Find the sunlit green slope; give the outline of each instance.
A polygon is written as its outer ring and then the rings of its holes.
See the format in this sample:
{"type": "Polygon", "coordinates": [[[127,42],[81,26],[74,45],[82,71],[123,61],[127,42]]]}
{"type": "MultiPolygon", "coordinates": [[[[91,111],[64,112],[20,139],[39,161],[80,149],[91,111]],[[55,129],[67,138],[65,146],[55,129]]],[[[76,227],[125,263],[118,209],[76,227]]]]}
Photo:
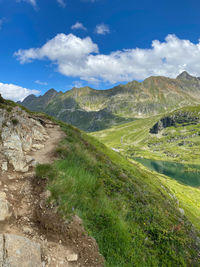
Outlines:
{"type": "MultiPolygon", "coordinates": [[[[185,199],[181,195],[181,189],[176,186],[175,182],[147,170],[138,163],[130,162],[118,153],[111,150],[93,138],[75,128],[62,124],[62,129],[67,135],[57,148],[56,153],[59,159],[51,165],[40,165],[37,169],[37,175],[38,179],[48,178],[48,187],[52,194],[51,200],[58,206],[62,215],[67,218],[74,214],[78,214],[82,219],[88,232],[95,238],[106,261],[106,266],[114,267],[151,266],[196,266],[200,264],[198,256],[200,245],[197,232],[192,224],[199,228],[199,218],[197,214],[198,204],[196,209],[192,203],[193,212],[189,214],[185,199]],[[185,208],[186,217],[181,213],[180,208],[185,208]]],[[[155,117],[149,126],[156,122],[155,117]]]]}
{"type": "Polygon", "coordinates": [[[93,133],[92,135],[96,137],[101,141],[110,147],[118,150],[130,157],[144,157],[154,159],[175,161],[185,163],[200,164],[200,106],[195,106],[193,107],[186,107],[176,111],[162,115],[138,120],[118,126],[116,126],[106,130],[93,133]],[[150,133],[150,130],[154,126],[157,133],[150,133]],[[163,126],[163,124],[168,123],[167,127],[163,126]]]}

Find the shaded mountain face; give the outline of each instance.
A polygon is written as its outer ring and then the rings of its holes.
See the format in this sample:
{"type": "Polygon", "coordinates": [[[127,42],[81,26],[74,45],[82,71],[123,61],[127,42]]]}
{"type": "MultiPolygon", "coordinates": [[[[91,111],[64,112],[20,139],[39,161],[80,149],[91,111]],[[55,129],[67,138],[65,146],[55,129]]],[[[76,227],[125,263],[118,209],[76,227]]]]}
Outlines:
{"type": "Polygon", "coordinates": [[[0,93],[0,104],[6,103],[5,102],[5,101],[1,95],[0,93]]]}
{"type": "Polygon", "coordinates": [[[200,79],[192,76],[185,72],[184,72],[175,79],[171,79],[166,77],[150,77],[140,83],[136,81],[130,82],[124,85],[120,85],[108,90],[95,90],[89,87],[79,88],[74,88],[64,93],[55,91],[53,88],[47,92],[42,96],[36,97],[32,95],[27,97],[21,104],[34,111],[43,111],[65,122],[70,123],[86,131],[94,131],[103,129],[113,125],[129,121],[139,117],[140,118],[158,114],[185,106],[189,105],[198,104],[200,100],[200,79]]]}

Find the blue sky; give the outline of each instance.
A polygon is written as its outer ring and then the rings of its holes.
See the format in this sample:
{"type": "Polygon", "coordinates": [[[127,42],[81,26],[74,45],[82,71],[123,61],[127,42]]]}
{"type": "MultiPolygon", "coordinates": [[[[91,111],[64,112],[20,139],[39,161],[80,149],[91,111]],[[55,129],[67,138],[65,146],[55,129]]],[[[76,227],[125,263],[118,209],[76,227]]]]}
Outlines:
{"type": "Polygon", "coordinates": [[[98,89],[108,88],[120,83],[124,83],[134,79],[142,80],[152,75],[162,75],[173,77],[185,70],[194,75],[200,76],[200,46],[199,42],[200,34],[200,2],[196,0],[173,0],[156,0],[152,1],[142,0],[58,0],[0,0],[0,92],[4,97],[16,100],[22,99],[30,93],[43,93],[51,88],[64,91],[68,90],[75,86],[79,87],[88,85],[98,89]]]}

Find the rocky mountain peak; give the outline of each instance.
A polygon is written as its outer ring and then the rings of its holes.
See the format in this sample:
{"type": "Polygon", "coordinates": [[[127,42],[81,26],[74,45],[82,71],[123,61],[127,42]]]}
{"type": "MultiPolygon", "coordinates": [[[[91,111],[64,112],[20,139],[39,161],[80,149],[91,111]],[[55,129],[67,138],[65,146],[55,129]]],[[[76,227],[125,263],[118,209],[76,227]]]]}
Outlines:
{"type": "Polygon", "coordinates": [[[51,89],[47,91],[44,95],[47,96],[53,96],[57,94],[58,93],[55,89],[51,88],[51,89]]]}
{"type": "Polygon", "coordinates": [[[190,75],[188,72],[184,71],[176,77],[176,79],[183,80],[191,80],[195,78],[195,77],[190,75]]]}
{"type": "MultiPolygon", "coordinates": [[[[37,98],[34,94],[30,94],[32,95],[28,95],[23,101],[24,103],[29,104],[30,103],[37,98]]],[[[23,102],[19,101],[17,103],[21,104],[23,102]]]]}

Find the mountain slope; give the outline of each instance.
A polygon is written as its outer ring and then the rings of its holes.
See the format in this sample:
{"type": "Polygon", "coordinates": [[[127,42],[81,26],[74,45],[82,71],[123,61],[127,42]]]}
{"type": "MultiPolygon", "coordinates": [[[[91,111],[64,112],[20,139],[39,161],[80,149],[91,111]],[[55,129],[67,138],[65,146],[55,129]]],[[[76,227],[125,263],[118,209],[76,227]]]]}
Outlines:
{"type": "MultiPolygon", "coordinates": [[[[37,114],[29,113],[26,118],[32,121],[37,118],[38,124],[43,125],[51,123],[47,129],[49,133],[53,130],[52,125],[58,132],[60,126],[65,135],[55,150],[51,152],[46,160],[51,163],[36,166],[36,176],[31,185],[32,175],[28,176],[19,173],[18,179],[8,179],[4,171],[3,176],[3,182],[0,186],[2,188],[9,183],[5,191],[10,194],[9,201],[15,202],[16,212],[20,216],[13,217],[12,222],[13,231],[23,223],[24,229],[29,238],[39,230],[36,240],[46,246],[47,242],[51,240],[46,260],[52,257],[52,262],[48,261],[49,266],[54,266],[64,260],[63,266],[67,266],[66,261],[62,256],[69,252],[66,246],[73,243],[73,250],[79,251],[77,265],[84,266],[103,266],[96,259],[90,254],[94,240],[89,242],[87,234],[80,230],[81,221],[89,234],[95,238],[99,246],[100,251],[105,258],[105,265],[110,267],[119,266],[199,266],[199,252],[200,246],[198,229],[199,215],[192,217],[187,211],[184,217],[182,210],[185,206],[185,199],[178,198],[179,194],[173,191],[175,187],[182,191],[183,187],[178,188],[176,184],[171,187],[172,181],[145,169],[135,162],[130,162],[120,155],[109,149],[95,139],[74,127],[37,114]],[[74,215],[78,215],[82,220],[73,221],[74,215]],[[62,220],[58,219],[58,214],[62,216],[62,220]],[[54,259],[54,252],[58,253],[54,259]],[[87,238],[88,242],[83,243],[87,238]],[[23,208],[18,209],[23,204],[23,208]],[[29,234],[33,226],[33,231],[29,234]]],[[[6,123],[23,140],[24,134],[19,131],[23,115],[17,122],[10,119],[6,123]]],[[[0,98],[2,111],[11,114],[13,111],[12,104],[17,108],[20,117],[20,109],[10,102],[6,102],[0,98]]],[[[29,127],[23,126],[24,131],[32,131],[34,127],[29,127]]],[[[2,127],[8,127],[3,122],[2,127]]],[[[97,253],[97,246],[93,247],[97,253]]],[[[51,140],[46,143],[47,147],[51,140]]],[[[193,193],[198,194],[193,189],[193,193]]],[[[46,249],[41,252],[46,253],[46,249]]]]}
{"type": "MultiPolygon", "coordinates": [[[[37,174],[39,178],[44,178],[48,177],[48,187],[52,194],[52,200],[59,205],[59,209],[66,218],[72,214],[77,214],[83,219],[85,227],[95,238],[106,261],[106,266],[180,266],[194,266],[199,264],[197,256],[199,244],[196,238],[198,234],[192,226],[193,221],[189,215],[188,217],[181,215],[182,209],[185,199],[178,200],[177,196],[170,189],[180,188],[170,179],[166,177],[166,180],[161,176],[145,169],[135,162],[130,162],[117,153],[110,150],[96,140],[75,128],[63,124],[63,129],[66,134],[66,138],[59,146],[57,150],[60,159],[52,165],[42,165],[37,167],[37,174]],[[173,188],[168,186],[173,182],[173,188]]],[[[198,221],[198,215],[194,218],[198,221]]],[[[183,190],[182,186],[179,190],[183,190]]]]}
{"type": "Polygon", "coordinates": [[[152,116],[151,118],[139,119],[133,122],[132,122],[94,133],[92,135],[96,137],[101,141],[111,147],[117,149],[123,153],[133,157],[143,157],[151,159],[170,161],[173,161],[191,164],[200,164],[200,106],[193,106],[185,107],[163,115],[152,116]]]}
{"type": "Polygon", "coordinates": [[[175,79],[172,79],[164,77],[152,77],[148,78],[142,82],[133,81],[125,85],[120,85],[108,90],[95,90],[89,87],[79,88],[75,88],[65,93],[57,93],[54,91],[50,98],[48,97],[49,91],[43,96],[36,97],[30,96],[24,100],[21,104],[30,109],[36,111],[43,111],[57,118],[74,125],[86,131],[94,131],[104,129],[110,126],[129,121],[137,117],[146,117],[152,115],[158,114],[175,109],[175,108],[193,104],[197,104],[200,100],[200,82],[199,78],[192,77],[188,73],[184,72],[175,79]],[[105,113],[106,111],[106,122],[104,119],[105,113]]]}

